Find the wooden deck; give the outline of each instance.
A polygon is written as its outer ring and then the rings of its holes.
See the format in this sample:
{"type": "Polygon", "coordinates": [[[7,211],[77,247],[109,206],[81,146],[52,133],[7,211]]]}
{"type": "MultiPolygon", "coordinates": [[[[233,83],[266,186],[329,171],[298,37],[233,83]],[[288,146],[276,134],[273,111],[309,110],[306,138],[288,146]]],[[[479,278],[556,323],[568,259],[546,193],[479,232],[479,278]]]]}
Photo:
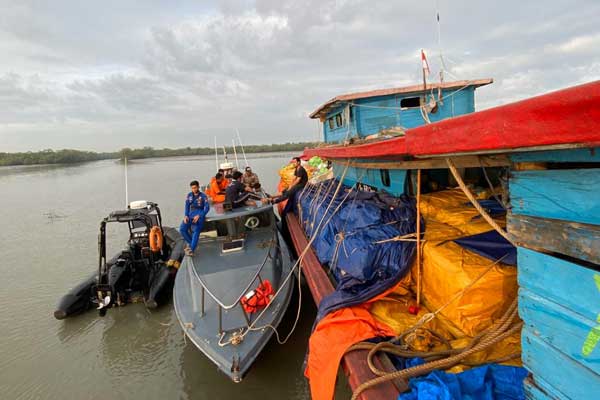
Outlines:
{"type": "MultiPolygon", "coordinates": [[[[304,257],[302,263],[302,271],[317,306],[323,298],[335,290],[326,273],[321,265],[314,252],[311,247],[304,257]]],[[[350,386],[354,391],[360,384],[376,377],[370,370],[366,362],[367,351],[355,351],[344,356],[342,360],[342,366],[347,377],[350,386]]],[[[364,391],[360,398],[364,400],[396,399],[401,391],[392,383],[386,383],[364,391]]],[[[287,217],[288,228],[295,248],[298,253],[302,252],[309,243],[295,215],[289,213],[287,217]]],[[[379,369],[389,370],[389,359],[379,360],[375,361],[379,369]]]]}

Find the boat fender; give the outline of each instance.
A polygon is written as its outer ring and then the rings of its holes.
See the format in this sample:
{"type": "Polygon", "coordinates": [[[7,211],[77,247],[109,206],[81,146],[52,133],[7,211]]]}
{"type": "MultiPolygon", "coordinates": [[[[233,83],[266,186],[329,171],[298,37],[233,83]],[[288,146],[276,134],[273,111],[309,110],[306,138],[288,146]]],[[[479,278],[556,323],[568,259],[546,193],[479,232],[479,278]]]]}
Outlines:
{"type": "Polygon", "coordinates": [[[244,310],[248,313],[255,313],[261,308],[267,305],[272,299],[274,294],[274,290],[269,280],[264,280],[256,289],[249,292],[241,299],[241,303],[244,310]]]}
{"type": "Polygon", "coordinates": [[[153,226],[150,231],[149,236],[149,241],[150,247],[153,252],[158,252],[162,249],[163,245],[163,236],[160,227],[156,226],[153,226]]]}

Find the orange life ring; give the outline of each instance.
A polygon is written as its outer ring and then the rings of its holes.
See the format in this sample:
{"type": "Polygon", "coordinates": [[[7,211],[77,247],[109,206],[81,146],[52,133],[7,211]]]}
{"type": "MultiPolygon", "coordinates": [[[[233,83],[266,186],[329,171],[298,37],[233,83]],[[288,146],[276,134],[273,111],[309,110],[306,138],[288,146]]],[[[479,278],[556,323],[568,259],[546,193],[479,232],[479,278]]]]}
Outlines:
{"type": "Polygon", "coordinates": [[[161,229],[157,226],[153,226],[150,231],[149,236],[149,243],[150,247],[153,252],[158,252],[162,249],[163,245],[163,237],[161,229]]]}

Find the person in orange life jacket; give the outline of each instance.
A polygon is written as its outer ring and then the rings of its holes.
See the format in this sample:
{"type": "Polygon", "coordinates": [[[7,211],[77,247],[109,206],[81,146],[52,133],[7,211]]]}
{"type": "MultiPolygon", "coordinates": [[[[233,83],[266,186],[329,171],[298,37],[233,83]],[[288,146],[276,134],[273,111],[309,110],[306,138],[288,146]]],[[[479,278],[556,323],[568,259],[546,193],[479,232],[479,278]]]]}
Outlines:
{"type": "Polygon", "coordinates": [[[207,196],[199,190],[199,182],[195,180],[190,183],[191,191],[186,197],[185,206],[185,213],[183,221],[180,226],[180,232],[188,245],[185,250],[187,256],[191,256],[196,248],[206,215],[210,208],[209,202],[207,196]],[[190,235],[190,229],[192,232],[190,235]]]}
{"type": "Polygon", "coordinates": [[[226,174],[226,172],[224,169],[220,168],[218,169],[218,173],[220,173],[224,178],[224,182],[225,180],[226,184],[224,184],[225,188],[228,186],[231,180],[231,176],[230,174],[226,174]]]}
{"type": "Polygon", "coordinates": [[[295,197],[297,192],[303,190],[308,181],[308,174],[304,168],[301,164],[301,160],[299,157],[295,157],[292,159],[295,163],[296,167],[294,174],[294,179],[288,188],[282,192],[281,196],[269,197],[269,201],[275,204],[285,200],[291,199],[286,205],[283,211],[283,215],[284,214],[294,209],[295,197]]]}
{"type": "Polygon", "coordinates": [[[225,201],[225,190],[229,184],[228,180],[224,178],[224,177],[221,173],[217,173],[211,180],[205,192],[212,200],[213,202],[218,203],[225,201]]]}
{"type": "Polygon", "coordinates": [[[243,174],[239,171],[235,171],[232,175],[232,181],[229,185],[226,190],[226,202],[231,203],[233,209],[234,208],[242,207],[246,205],[251,206],[255,206],[256,202],[251,199],[253,193],[252,189],[242,184],[241,179],[243,174]]]}

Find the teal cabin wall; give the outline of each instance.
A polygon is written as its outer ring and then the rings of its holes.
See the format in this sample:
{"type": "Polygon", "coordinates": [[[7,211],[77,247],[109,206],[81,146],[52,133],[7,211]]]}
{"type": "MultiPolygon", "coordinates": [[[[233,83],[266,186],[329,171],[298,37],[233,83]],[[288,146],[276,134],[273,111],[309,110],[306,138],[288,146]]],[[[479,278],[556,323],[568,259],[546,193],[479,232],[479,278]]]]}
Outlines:
{"type": "MultiPolygon", "coordinates": [[[[382,96],[355,100],[352,104],[346,103],[334,108],[328,113],[323,125],[324,141],[328,143],[339,143],[350,137],[365,137],[393,127],[412,128],[426,124],[424,120],[419,107],[400,109],[402,99],[421,96],[421,92],[409,94],[382,96]],[[338,124],[336,120],[337,115],[341,116],[342,124],[338,124]],[[346,111],[347,106],[351,107],[350,111],[346,111]]],[[[474,87],[468,87],[459,91],[458,89],[442,91],[443,103],[435,114],[429,114],[430,121],[435,122],[451,117],[474,112],[474,87]]],[[[437,91],[434,92],[437,98],[437,91]]]]}
{"type": "MultiPolygon", "coordinates": [[[[348,167],[345,177],[344,182],[347,185],[352,186],[358,183],[361,184],[367,185],[378,190],[383,190],[393,195],[398,196],[404,193],[407,170],[386,170],[389,175],[389,185],[387,185],[383,182],[381,169],[367,169],[352,167],[348,167]]],[[[333,166],[334,175],[338,178],[342,176],[346,167],[344,163],[335,163],[334,161],[333,166]]]]}
{"type": "MultiPolygon", "coordinates": [[[[405,129],[417,127],[426,124],[419,107],[400,109],[402,99],[420,97],[422,92],[397,95],[380,96],[354,100],[352,104],[343,103],[331,109],[323,123],[324,142],[329,143],[340,143],[348,138],[365,137],[387,129],[398,127],[405,129]]],[[[447,118],[475,112],[474,98],[475,86],[459,89],[442,90],[443,104],[438,104],[438,112],[429,115],[430,122],[436,122],[447,118]]],[[[380,169],[372,170],[352,167],[348,170],[344,183],[348,185],[352,185],[358,182],[398,195],[404,193],[405,183],[407,172],[399,170],[389,170],[390,185],[386,185],[382,182],[380,169]]],[[[337,177],[344,171],[344,165],[334,163],[333,167],[337,177]]],[[[437,98],[437,90],[434,93],[437,98]]]]}
{"type": "Polygon", "coordinates": [[[600,182],[600,165],[599,148],[518,153],[510,155],[512,162],[545,162],[548,170],[512,171],[509,183],[511,210],[507,223],[508,230],[518,244],[519,315],[524,322],[522,338],[522,357],[524,365],[531,373],[524,386],[529,399],[585,399],[598,398],[600,391],[600,250],[598,244],[600,240],[600,197],[597,193],[600,182]]]}

